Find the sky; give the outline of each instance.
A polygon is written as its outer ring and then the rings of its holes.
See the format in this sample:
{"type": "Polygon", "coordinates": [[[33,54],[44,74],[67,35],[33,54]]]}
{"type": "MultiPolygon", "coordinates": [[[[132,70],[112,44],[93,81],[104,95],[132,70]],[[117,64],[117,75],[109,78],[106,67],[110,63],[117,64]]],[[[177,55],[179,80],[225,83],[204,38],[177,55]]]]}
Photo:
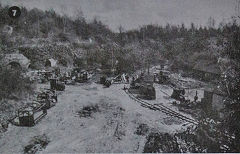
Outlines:
{"type": "Polygon", "coordinates": [[[76,13],[80,8],[83,13],[85,18],[90,21],[95,17],[100,20],[111,29],[117,32],[120,25],[126,30],[135,29],[140,27],[140,26],[149,24],[166,25],[167,23],[171,24],[180,25],[183,23],[187,26],[190,26],[191,22],[192,22],[199,26],[206,26],[209,17],[213,17],[216,21],[216,25],[223,21],[228,22],[232,16],[236,14],[236,8],[237,0],[0,0],[1,4],[6,5],[11,5],[24,6],[28,8],[38,8],[44,10],[48,10],[52,8],[57,12],[61,14],[65,13],[66,14],[73,17],[76,16],[76,13]]]}

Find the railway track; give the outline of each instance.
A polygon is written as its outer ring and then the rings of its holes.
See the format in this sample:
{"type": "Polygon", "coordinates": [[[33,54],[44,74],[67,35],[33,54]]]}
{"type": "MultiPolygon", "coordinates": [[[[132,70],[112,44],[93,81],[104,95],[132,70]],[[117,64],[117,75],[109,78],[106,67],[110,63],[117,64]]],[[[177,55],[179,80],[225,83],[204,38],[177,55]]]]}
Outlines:
{"type": "Polygon", "coordinates": [[[124,90],[126,94],[128,94],[129,97],[133,100],[140,104],[141,104],[141,106],[148,108],[155,111],[160,111],[166,114],[167,115],[178,118],[179,119],[186,122],[196,125],[199,123],[193,119],[187,117],[167,107],[161,104],[154,104],[154,105],[147,102],[139,98],[135,97],[132,93],[127,90],[124,90]]]}

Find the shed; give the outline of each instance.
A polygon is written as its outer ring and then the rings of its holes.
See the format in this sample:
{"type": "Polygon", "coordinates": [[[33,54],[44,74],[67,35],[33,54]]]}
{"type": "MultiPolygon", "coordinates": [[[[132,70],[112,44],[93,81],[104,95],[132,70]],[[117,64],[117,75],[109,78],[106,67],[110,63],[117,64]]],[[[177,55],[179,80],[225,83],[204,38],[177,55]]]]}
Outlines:
{"type": "Polygon", "coordinates": [[[11,68],[15,68],[28,69],[28,68],[30,64],[30,60],[22,54],[16,53],[12,53],[14,54],[6,54],[4,57],[4,62],[3,60],[4,64],[5,64],[11,67],[11,68]]]}
{"type": "Polygon", "coordinates": [[[48,67],[55,67],[57,64],[57,60],[56,60],[52,58],[48,59],[47,59],[45,63],[45,66],[48,67]]]}
{"type": "MultiPolygon", "coordinates": [[[[204,91],[204,95],[202,99],[201,98],[201,102],[202,102],[204,106],[209,107],[210,107],[214,110],[220,112],[221,112],[223,108],[224,110],[224,102],[225,94],[215,89],[205,89],[204,91]]],[[[220,116],[222,116],[221,113],[220,116]]]]}
{"type": "Polygon", "coordinates": [[[216,64],[208,61],[209,60],[200,60],[193,68],[193,76],[207,81],[216,79],[220,78],[221,74],[221,72],[220,68],[216,62],[216,64]]]}

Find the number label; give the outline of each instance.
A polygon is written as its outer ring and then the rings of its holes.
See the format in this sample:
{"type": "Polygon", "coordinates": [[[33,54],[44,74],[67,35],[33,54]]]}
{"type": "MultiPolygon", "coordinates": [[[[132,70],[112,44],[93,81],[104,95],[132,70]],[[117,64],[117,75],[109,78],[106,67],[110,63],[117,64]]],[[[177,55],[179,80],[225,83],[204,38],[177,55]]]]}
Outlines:
{"type": "Polygon", "coordinates": [[[20,8],[16,6],[11,6],[13,7],[10,7],[8,11],[8,15],[12,18],[18,18],[21,14],[21,9],[20,8]]]}
{"type": "Polygon", "coordinates": [[[12,10],[14,18],[16,16],[17,10],[12,10]]]}

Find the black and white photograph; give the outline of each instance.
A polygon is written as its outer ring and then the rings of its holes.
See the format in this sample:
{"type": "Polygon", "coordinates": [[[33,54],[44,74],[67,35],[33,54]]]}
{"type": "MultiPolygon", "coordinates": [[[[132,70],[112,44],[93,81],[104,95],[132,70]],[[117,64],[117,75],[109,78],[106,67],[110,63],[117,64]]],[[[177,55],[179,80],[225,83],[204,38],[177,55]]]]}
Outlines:
{"type": "Polygon", "coordinates": [[[77,153],[240,153],[240,0],[0,0],[0,154],[77,153]]]}

